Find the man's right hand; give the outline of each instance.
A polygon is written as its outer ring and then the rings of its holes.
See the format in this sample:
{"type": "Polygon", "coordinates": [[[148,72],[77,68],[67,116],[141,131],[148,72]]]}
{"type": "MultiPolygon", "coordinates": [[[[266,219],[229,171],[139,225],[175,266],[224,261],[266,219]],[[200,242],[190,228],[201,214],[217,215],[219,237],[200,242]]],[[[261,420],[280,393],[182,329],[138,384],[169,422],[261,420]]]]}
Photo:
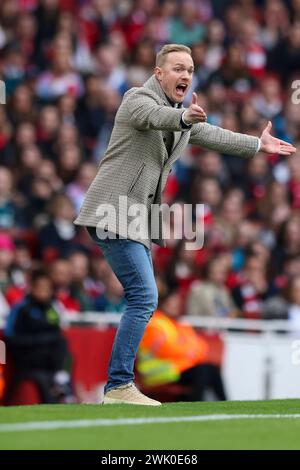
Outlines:
{"type": "Polygon", "coordinates": [[[186,124],[193,124],[201,122],[205,122],[207,121],[207,117],[205,112],[198,104],[198,98],[196,93],[194,92],[192,96],[192,102],[189,107],[185,111],[182,116],[183,119],[186,124]]]}

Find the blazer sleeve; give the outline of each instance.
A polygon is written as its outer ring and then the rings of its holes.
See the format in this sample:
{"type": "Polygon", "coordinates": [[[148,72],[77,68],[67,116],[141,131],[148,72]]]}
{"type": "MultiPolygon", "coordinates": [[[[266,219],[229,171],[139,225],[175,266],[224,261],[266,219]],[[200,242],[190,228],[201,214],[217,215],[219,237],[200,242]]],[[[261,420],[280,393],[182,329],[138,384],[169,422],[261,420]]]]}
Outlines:
{"type": "Polygon", "coordinates": [[[142,88],[128,95],[126,101],[126,105],[129,113],[131,126],[138,130],[147,130],[178,131],[189,131],[189,128],[184,129],[181,124],[181,117],[185,109],[178,109],[158,103],[153,93],[149,90],[142,88]]]}
{"type": "Polygon", "coordinates": [[[238,133],[227,130],[220,127],[211,125],[207,123],[199,123],[192,126],[189,142],[191,144],[199,145],[221,153],[240,156],[246,158],[253,158],[259,149],[259,138],[245,134],[238,133]]]}

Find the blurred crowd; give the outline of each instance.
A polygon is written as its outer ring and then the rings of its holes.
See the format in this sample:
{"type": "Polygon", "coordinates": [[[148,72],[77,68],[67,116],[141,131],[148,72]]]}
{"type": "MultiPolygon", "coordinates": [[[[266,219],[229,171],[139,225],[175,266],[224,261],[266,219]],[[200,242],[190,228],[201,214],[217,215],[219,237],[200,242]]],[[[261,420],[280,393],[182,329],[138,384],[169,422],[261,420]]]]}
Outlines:
{"type": "Polygon", "coordinates": [[[177,290],[180,314],[253,318],[289,318],[300,328],[300,113],[295,95],[300,73],[300,0],[266,0],[59,0],[0,0],[0,78],[6,84],[6,105],[0,105],[0,315],[5,316],[9,310],[23,299],[28,290],[28,274],[35,268],[47,269],[53,283],[56,297],[62,308],[74,312],[122,312],[126,303],[121,285],[84,229],[74,226],[73,222],[106,148],[117,110],[126,89],[143,84],[152,73],[156,53],[163,44],[173,42],[191,46],[195,66],[194,79],[186,104],[190,101],[192,92],[196,91],[210,123],[232,130],[259,136],[268,119],[273,123],[273,134],[299,147],[299,153],[288,159],[260,154],[250,161],[191,146],[174,167],[165,189],[164,202],[193,203],[195,223],[200,215],[195,208],[197,203],[204,203],[205,241],[202,250],[187,250],[186,240],[169,240],[166,248],[152,246],[157,283],[161,299],[165,299],[170,290],[177,290]]]}

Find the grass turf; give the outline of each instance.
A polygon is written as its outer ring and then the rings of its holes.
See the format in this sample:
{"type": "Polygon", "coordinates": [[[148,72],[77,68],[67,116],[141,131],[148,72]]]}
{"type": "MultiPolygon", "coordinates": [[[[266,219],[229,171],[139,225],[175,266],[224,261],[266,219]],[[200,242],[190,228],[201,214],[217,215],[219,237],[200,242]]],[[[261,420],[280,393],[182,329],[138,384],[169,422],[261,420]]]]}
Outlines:
{"type": "MultiPolygon", "coordinates": [[[[226,421],[162,423],[64,429],[0,432],[0,449],[69,449],[124,450],[195,449],[199,450],[206,449],[300,449],[300,418],[259,419],[241,419],[226,421]]],[[[300,414],[300,400],[271,400],[273,401],[182,403],[165,404],[161,407],[150,407],[123,405],[46,405],[0,408],[0,431],[2,423],[20,423],[36,421],[99,419],[166,417],[226,414],[300,414]]]]}

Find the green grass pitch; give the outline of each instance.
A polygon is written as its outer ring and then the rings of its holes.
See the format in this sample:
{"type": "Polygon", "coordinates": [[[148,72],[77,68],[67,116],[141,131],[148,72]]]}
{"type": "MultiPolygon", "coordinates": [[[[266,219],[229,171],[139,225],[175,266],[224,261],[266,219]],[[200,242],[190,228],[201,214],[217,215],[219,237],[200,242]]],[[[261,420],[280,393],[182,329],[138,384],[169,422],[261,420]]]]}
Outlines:
{"type": "Polygon", "coordinates": [[[211,449],[300,449],[300,400],[272,400],[270,401],[255,401],[176,403],[165,404],[161,407],[151,407],[124,405],[47,405],[0,408],[0,449],[57,449],[138,450],[211,449]],[[244,415],[235,420],[234,415],[244,415]],[[153,421],[145,424],[148,419],[153,421]],[[124,419],[131,419],[127,423],[124,419]],[[222,415],[221,419],[216,415],[222,415]]]}

